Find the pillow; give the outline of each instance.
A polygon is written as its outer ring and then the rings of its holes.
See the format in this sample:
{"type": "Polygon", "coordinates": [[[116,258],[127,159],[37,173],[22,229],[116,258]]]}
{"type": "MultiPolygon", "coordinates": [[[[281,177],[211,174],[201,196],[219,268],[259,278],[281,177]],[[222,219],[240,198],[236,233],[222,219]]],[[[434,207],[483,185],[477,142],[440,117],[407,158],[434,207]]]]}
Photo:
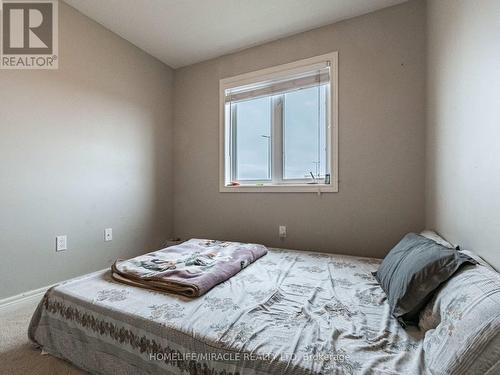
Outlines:
{"type": "Polygon", "coordinates": [[[414,233],[409,233],[389,252],[374,275],[387,295],[389,305],[392,313],[400,322],[404,326],[409,324],[417,325],[420,311],[432,296],[433,291],[437,289],[442,283],[450,278],[459,268],[464,263],[476,264],[475,260],[460,252],[440,245],[434,241],[414,233]]]}
{"type": "Polygon", "coordinates": [[[451,248],[455,248],[457,250],[461,251],[473,259],[479,264],[484,266],[494,271],[496,270],[488,263],[478,255],[472,251],[464,249],[462,251],[458,245],[453,245],[446,240],[434,231],[430,230],[424,230],[419,234],[422,236],[430,239],[445,247],[451,248]]]}
{"type": "Polygon", "coordinates": [[[430,374],[475,374],[498,373],[500,357],[500,275],[496,272],[482,266],[464,266],[436,292],[433,301],[427,305],[421,313],[419,326],[425,333],[423,344],[425,366],[430,374]]]}
{"type": "Polygon", "coordinates": [[[430,239],[445,247],[450,248],[457,248],[457,246],[454,246],[443,238],[439,234],[432,230],[424,230],[419,234],[422,236],[430,239]]]}
{"type": "Polygon", "coordinates": [[[495,272],[497,271],[488,263],[485,260],[475,253],[471,251],[467,250],[459,250],[463,253],[469,256],[477,262],[478,264],[483,266],[495,272]]]}

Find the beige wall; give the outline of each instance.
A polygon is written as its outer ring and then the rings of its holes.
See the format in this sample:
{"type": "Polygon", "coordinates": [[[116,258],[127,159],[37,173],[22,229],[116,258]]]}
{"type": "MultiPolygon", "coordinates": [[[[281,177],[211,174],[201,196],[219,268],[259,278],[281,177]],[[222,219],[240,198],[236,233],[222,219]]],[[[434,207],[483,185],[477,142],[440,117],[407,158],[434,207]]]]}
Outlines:
{"type": "Polygon", "coordinates": [[[424,222],[425,102],[425,1],[411,1],[404,4],[205,62],[177,70],[175,74],[174,153],[175,180],[174,187],[174,233],[182,237],[200,237],[259,242],[274,246],[310,249],[382,257],[405,232],[422,230],[424,222]],[[218,193],[218,89],[219,79],[325,53],[339,51],[340,192],[320,195],[309,193],[218,193]],[[278,224],[288,225],[288,239],[279,241],[278,224]]]}
{"type": "Polygon", "coordinates": [[[172,70],[60,1],[60,69],[56,71],[0,71],[0,299],[24,291],[106,267],[117,257],[132,256],[148,249],[156,248],[171,235],[172,223],[172,118],[171,98],[173,79],[172,70]],[[55,253],[55,237],[58,233],[68,235],[69,251],[55,253]],[[103,243],[103,230],[106,226],[114,229],[114,241],[103,243]]]}
{"type": "Polygon", "coordinates": [[[484,0],[477,2],[466,0],[436,0],[428,2],[428,73],[427,96],[428,100],[427,163],[426,195],[427,199],[426,221],[428,226],[435,228],[450,241],[477,252],[500,270],[500,45],[500,2],[496,0],[484,0]]]}

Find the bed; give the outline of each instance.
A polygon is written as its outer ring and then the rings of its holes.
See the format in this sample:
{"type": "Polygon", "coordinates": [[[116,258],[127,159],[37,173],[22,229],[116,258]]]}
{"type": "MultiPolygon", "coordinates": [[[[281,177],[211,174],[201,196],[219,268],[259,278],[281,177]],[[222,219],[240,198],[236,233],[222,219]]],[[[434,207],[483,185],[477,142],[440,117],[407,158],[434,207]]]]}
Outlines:
{"type": "Polygon", "coordinates": [[[301,251],[270,249],[267,255],[199,298],[192,299],[121,284],[111,279],[109,271],[102,271],[67,281],[49,290],[35,312],[29,330],[29,337],[46,352],[64,359],[89,372],[99,374],[265,374],[418,374],[426,372],[424,357],[424,331],[416,327],[403,328],[391,314],[384,293],[372,275],[380,263],[378,259],[356,257],[301,251]]]}

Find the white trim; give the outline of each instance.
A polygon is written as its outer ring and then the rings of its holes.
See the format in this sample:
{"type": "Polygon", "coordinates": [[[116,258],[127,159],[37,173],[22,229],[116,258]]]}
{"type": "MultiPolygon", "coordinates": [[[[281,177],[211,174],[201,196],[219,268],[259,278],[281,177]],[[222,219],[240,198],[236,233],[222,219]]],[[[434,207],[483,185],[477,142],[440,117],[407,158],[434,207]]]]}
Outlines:
{"type": "Polygon", "coordinates": [[[0,300],[0,309],[7,306],[37,297],[41,297],[47,290],[55,286],[64,284],[74,280],[77,280],[90,277],[95,274],[97,274],[109,270],[109,267],[107,267],[102,269],[81,275],[76,276],[66,280],[63,280],[59,282],[33,290],[27,291],[14,296],[8,297],[4,299],[0,300]]]}
{"type": "Polygon", "coordinates": [[[258,193],[265,192],[269,193],[270,192],[296,193],[298,192],[319,193],[317,194],[325,193],[329,193],[336,192],[335,187],[331,185],[319,184],[284,184],[280,185],[265,185],[261,186],[251,185],[227,186],[221,187],[221,192],[229,192],[233,193],[244,192],[258,193]]]}
{"type": "Polygon", "coordinates": [[[29,291],[25,292],[0,300],[0,309],[2,309],[8,306],[22,302],[37,297],[41,297],[47,290],[53,286],[54,285],[50,285],[44,287],[29,291]]]}
{"type": "Polygon", "coordinates": [[[330,102],[331,108],[329,112],[330,118],[330,125],[328,128],[331,134],[331,143],[329,151],[331,155],[329,159],[331,166],[330,170],[331,176],[331,185],[334,192],[339,192],[339,117],[338,94],[338,52],[336,51],[332,53],[333,57],[331,60],[331,71],[330,102]]]}
{"type": "Polygon", "coordinates": [[[318,193],[339,191],[339,172],[338,115],[338,51],[330,53],[252,72],[236,76],[221,79],[219,83],[219,192],[307,192],[318,193]],[[330,63],[330,99],[329,122],[327,134],[330,141],[328,160],[330,164],[331,185],[323,185],[291,184],[259,186],[251,185],[225,186],[226,145],[225,102],[225,90],[230,88],[253,83],[258,79],[259,81],[288,75],[292,72],[299,72],[310,69],[312,65],[324,66],[330,63]]]}

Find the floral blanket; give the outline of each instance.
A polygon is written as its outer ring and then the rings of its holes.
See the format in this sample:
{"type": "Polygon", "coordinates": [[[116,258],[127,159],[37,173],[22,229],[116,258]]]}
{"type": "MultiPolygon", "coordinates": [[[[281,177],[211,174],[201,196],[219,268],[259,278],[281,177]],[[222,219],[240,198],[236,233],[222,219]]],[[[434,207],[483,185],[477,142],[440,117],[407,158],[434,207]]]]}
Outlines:
{"type": "Polygon", "coordinates": [[[181,244],[133,258],[128,260],[117,260],[112,266],[112,277],[116,280],[128,284],[141,287],[184,295],[190,297],[197,297],[204,294],[218,284],[230,278],[267,253],[267,248],[262,245],[255,244],[210,240],[192,239],[181,244]]]}

